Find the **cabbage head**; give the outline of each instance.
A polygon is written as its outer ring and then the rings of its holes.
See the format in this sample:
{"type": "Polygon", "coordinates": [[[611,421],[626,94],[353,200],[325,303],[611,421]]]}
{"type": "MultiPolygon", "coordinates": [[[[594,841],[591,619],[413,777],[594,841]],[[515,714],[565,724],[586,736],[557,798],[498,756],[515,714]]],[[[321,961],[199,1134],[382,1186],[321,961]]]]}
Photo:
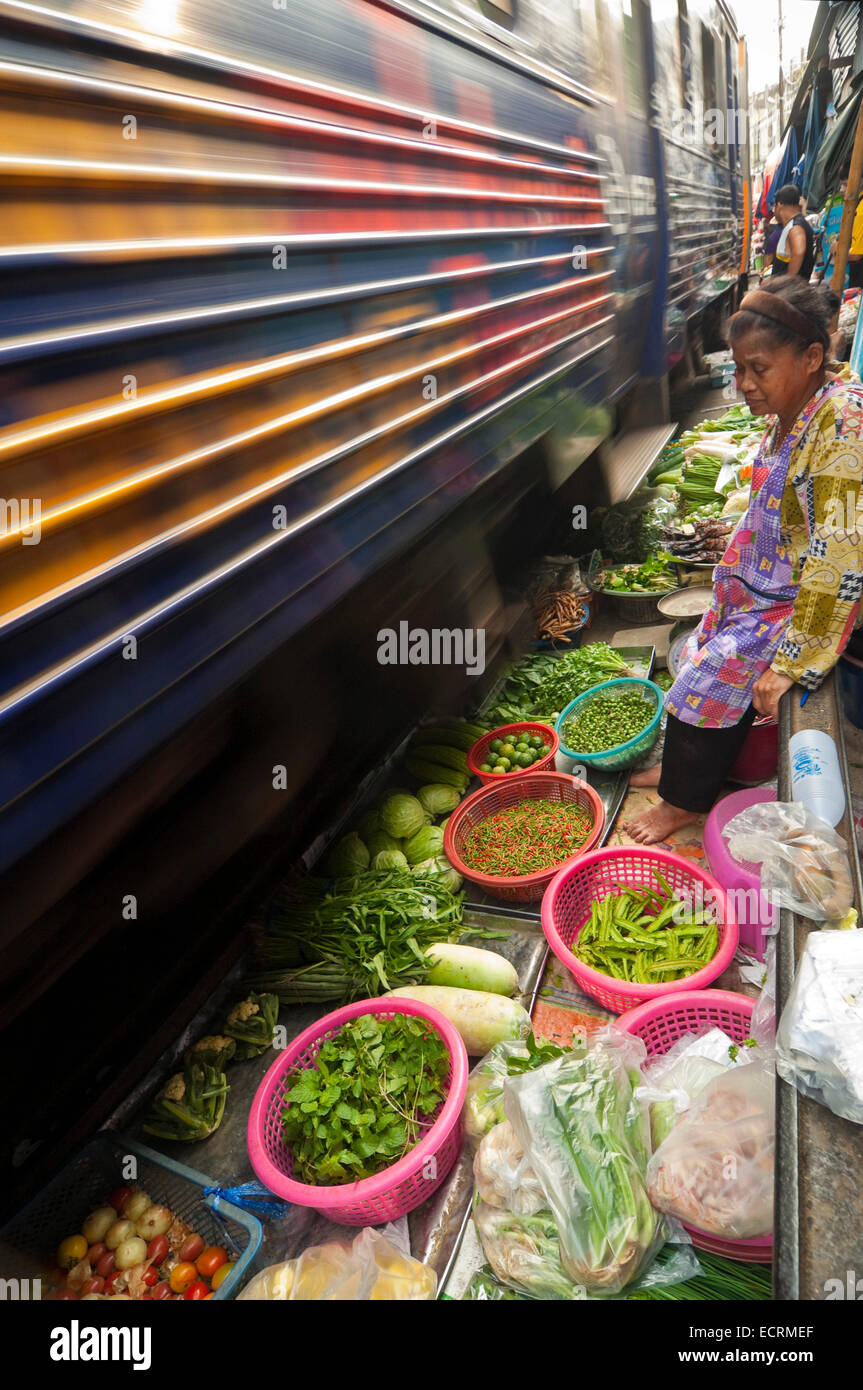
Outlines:
{"type": "Polygon", "coordinates": [[[417,794],[418,799],[428,813],[433,816],[447,814],[453,811],[459,803],[460,799],[459,793],[455,788],[442,784],[431,783],[420,788],[417,794]]]}
{"type": "Polygon", "coordinates": [[[398,871],[407,872],[409,868],[408,862],[404,854],[399,850],[388,850],[384,849],[374,855],[371,864],[371,868],[376,871],[398,871]]]}
{"type": "Polygon", "coordinates": [[[443,883],[450,891],[455,892],[462,886],[463,878],[444,855],[440,855],[421,862],[413,866],[413,874],[420,876],[435,876],[440,877],[443,883]]]}
{"type": "Polygon", "coordinates": [[[375,830],[367,837],[366,842],[372,860],[375,856],[383,851],[398,851],[402,848],[401,844],[396,838],[382,830],[375,830]]]}
{"type": "Polygon", "coordinates": [[[397,839],[407,839],[415,834],[425,825],[425,813],[421,804],[414,796],[405,793],[397,792],[388,796],[382,804],[380,812],[381,828],[388,834],[397,839]]]}
{"type": "Polygon", "coordinates": [[[356,832],[351,832],[336,844],[330,852],[327,862],[327,868],[330,875],[335,878],[352,876],[363,872],[369,867],[370,855],[367,846],[356,832]]]}
{"type": "Polygon", "coordinates": [[[403,850],[411,866],[443,853],[443,833],[439,828],[432,825],[426,825],[405,842],[403,850]]]}

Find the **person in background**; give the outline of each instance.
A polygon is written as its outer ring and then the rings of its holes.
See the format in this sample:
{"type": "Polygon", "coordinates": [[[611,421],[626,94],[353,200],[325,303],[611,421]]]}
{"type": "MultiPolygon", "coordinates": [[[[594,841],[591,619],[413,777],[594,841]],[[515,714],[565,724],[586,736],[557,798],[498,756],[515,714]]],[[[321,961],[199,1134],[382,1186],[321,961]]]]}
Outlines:
{"type": "Polygon", "coordinates": [[[775,252],[771,278],[787,274],[798,276],[808,283],[814,267],[814,235],[811,227],[801,210],[801,193],[796,185],[788,184],[779,189],[774,202],[774,215],[783,229],[775,252]]]}
{"type": "Polygon", "coordinates": [[[766,220],[764,231],[763,265],[759,278],[759,282],[769,276],[778,243],[783,230],[781,224],[776,224],[771,217],[766,220]]]}
{"type": "Polygon", "coordinates": [[[858,196],[848,257],[848,288],[863,288],[863,188],[860,189],[858,196]]]}

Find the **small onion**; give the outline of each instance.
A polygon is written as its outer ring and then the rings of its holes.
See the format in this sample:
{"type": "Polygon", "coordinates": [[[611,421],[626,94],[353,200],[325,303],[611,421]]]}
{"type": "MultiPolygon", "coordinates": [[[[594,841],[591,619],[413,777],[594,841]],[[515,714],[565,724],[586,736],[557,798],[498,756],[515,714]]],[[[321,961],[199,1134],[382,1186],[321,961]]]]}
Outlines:
{"type": "Polygon", "coordinates": [[[139,1188],[134,1188],[123,1203],[121,1208],[122,1216],[133,1222],[137,1221],[151,1205],[151,1199],[147,1193],[139,1188]]]}
{"type": "Polygon", "coordinates": [[[108,1229],[117,1221],[117,1215],[114,1207],[108,1206],[94,1210],[86,1219],[81,1228],[81,1232],[87,1240],[90,1246],[95,1245],[103,1241],[108,1229]]]}
{"type": "Polygon", "coordinates": [[[117,1220],[107,1231],[104,1238],[104,1242],[109,1251],[116,1251],[121,1243],[135,1236],[135,1229],[133,1223],[129,1220],[117,1220]]]}
{"type": "Polygon", "coordinates": [[[135,1223],[137,1234],[148,1242],[157,1236],[166,1234],[173,1221],[173,1214],[167,1207],[158,1205],[151,1205],[135,1223]]]}
{"type": "Polygon", "coordinates": [[[146,1260],[146,1242],[139,1237],[133,1236],[121,1242],[116,1251],[116,1267],[120,1270],[126,1270],[146,1260]]]}

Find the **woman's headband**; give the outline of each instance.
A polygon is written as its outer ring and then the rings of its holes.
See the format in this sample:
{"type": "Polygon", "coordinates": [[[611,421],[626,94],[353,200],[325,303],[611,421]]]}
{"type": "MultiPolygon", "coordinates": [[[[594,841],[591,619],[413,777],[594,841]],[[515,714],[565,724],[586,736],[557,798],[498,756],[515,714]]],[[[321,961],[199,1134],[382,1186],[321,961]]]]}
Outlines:
{"type": "Polygon", "coordinates": [[[779,296],[763,290],[754,290],[747,293],[741,301],[738,312],[752,312],[780,323],[801,338],[808,344],[818,340],[821,335],[820,330],[808,317],[779,296]]]}

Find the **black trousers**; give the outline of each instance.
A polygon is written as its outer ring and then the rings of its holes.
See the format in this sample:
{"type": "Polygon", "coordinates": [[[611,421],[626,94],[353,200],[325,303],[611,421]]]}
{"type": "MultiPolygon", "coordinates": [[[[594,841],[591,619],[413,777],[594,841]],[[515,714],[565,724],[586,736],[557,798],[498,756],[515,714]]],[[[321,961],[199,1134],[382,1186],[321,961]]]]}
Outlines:
{"type": "Polygon", "coordinates": [[[711,809],[739,754],[756,714],[754,705],[750,705],[736,725],[724,729],[701,728],[681,721],[669,713],[667,717],[659,792],[662,799],[674,807],[701,814],[711,809]]]}

